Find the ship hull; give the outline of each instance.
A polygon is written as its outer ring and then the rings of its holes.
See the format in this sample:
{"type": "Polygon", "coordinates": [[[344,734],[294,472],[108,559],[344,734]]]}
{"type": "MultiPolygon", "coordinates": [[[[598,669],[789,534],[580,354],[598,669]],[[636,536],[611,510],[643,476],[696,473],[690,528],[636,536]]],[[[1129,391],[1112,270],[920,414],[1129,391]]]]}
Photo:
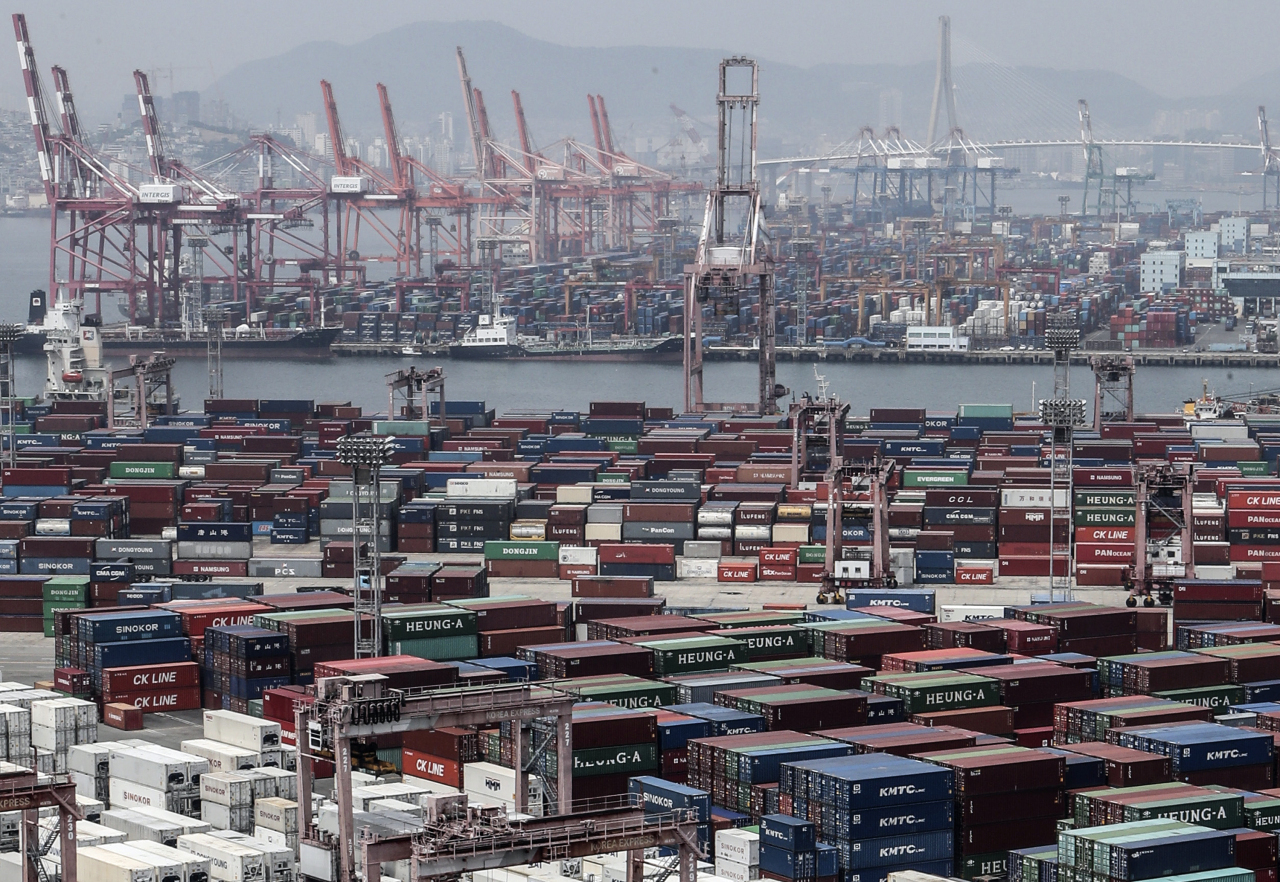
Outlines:
{"type": "Polygon", "coordinates": [[[620,346],[611,348],[606,344],[589,347],[568,347],[533,349],[517,345],[452,345],[449,351],[451,358],[467,360],[514,359],[545,361],[571,361],[612,363],[680,363],[682,356],[681,338],[666,338],[647,346],[620,346]]]}
{"type": "MultiPolygon", "coordinates": [[[[300,332],[292,337],[268,339],[245,337],[223,339],[221,346],[223,359],[295,359],[314,360],[332,358],[330,346],[340,332],[336,327],[300,332]]],[[[103,334],[101,340],[103,356],[150,355],[159,351],[171,357],[207,357],[208,343],[204,338],[186,339],[178,337],[150,336],[141,339],[103,334]]],[[[42,334],[28,332],[20,337],[14,351],[21,355],[42,355],[44,339],[42,334]]]]}

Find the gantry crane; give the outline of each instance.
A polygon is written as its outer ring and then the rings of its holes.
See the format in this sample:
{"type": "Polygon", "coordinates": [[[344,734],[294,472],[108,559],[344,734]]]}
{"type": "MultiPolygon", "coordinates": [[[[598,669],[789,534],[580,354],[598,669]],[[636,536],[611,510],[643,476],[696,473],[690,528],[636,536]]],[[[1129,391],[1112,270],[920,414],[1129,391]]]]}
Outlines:
{"type": "Polygon", "coordinates": [[[778,398],[787,393],[776,381],[776,310],[773,255],[770,251],[756,166],[757,112],[759,101],[758,67],[755,61],[741,56],[722,60],[719,71],[718,110],[718,146],[716,178],[708,196],[695,262],[685,267],[684,378],[684,409],[688,412],[719,410],[776,414],[778,398]],[[759,294],[758,337],[759,384],[756,403],[709,403],[704,400],[703,366],[704,310],[737,306],[752,292],[759,294]]]}

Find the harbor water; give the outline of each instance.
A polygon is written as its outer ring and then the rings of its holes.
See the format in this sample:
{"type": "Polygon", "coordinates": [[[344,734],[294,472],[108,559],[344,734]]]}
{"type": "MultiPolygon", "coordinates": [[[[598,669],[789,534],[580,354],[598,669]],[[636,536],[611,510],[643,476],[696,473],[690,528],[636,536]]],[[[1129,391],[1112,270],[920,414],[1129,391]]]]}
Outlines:
{"type": "MultiPolygon", "coordinates": [[[[452,361],[448,359],[336,357],[320,362],[227,359],[224,364],[224,389],[227,396],[351,401],[371,411],[387,409],[385,375],[415,362],[419,368],[443,364],[447,375],[447,399],[482,399],[500,410],[586,410],[591,400],[644,400],[652,405],[682,407],[680,364],[630,364],[509,361],[452,361]]],[[[1052,392],[1053,372],[1048,366],[1007,365],[887,365],[830,363],[818,365],[835,392],[852,405],[852,413],[866,413],[872,405],[914,406],[953,411],[957,403],[1000,402],[1031,411],[1034,397],[1045,397],[1052,392]]],[[[1169,412],[1200,393],[1202,379],[1221,394],[1280,388],[1280,369],[1153,367],[1138,372],[1135,392],[1138,411],[1169,412]]],[[[0,320],[26,321],[27,292],[47,286],[47,219],[35,217],[0,219],[0,320]]],[[[757,377],[755,362],[707,363],[705,398],[710,401],[750,401],[756,399],[757,377]]],[[[173,378],[186,410],[199,410],[208,390],[206,359],[201,356],[179,359],[173,378]]],[[[778,381],[796,392],[818,392],[812,363],[780,363],[778,381]]],[[[18,368],[18,394],[35,395],[42,389],[45,368],[42,357],[21,358],[18,368]]],[[[1092,401],[1092,375],[1078,365],[1072,369],[1073,389],[1076,396],[1092,401]]]]}

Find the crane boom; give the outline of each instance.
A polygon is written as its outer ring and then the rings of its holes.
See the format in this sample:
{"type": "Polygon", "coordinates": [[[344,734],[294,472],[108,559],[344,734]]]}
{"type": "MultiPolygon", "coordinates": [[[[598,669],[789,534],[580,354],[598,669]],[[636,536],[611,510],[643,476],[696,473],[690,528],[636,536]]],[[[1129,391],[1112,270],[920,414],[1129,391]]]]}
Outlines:
{"type": "Polygon", "coordinates": [[[472,143],[473,156],[477,173],[483,177],[485,173],[484,148],[476,99],[476,93],[472,86],[470,77],[467,71],[465,58],[462,47],[458,46],[456,50],[456,54],[462,91],[467,115],[468,128],[472,143]]]}
{"type": "Polygon", "coordinates": [[[144,71],[135,70],[134,75],[144,132],[152,174],[157,183],[162,183],[168,176],[167,159],[159,122],[147,75],[144,71]]]}
{"type": "Polygon", "coordinates": [[[594,141],[597,152],[597,158],[602,165],[606,164],[604,141],[599,112],[595,95],[587,94],[590,117],[593,131],[594,141]]]}
{"type": "Polygon", "coordinates": [[[528,129],[525,115],[520,94],[515,90],[511,90],[514,110],[525,169],[532,175],[536,172],[535,152],[528,129]]]}
{"type": "Polygon", "coordinates": [[[619,155],[615,149],[612,131],[604,99],[602,95],[597,95],[596,100],[598,104],[602,134],[606,151],[612,156],[619,155]]]}
{"type": "MultiPolygon", "coordinates": [[[[60,66],[53,66],[52,71],[55,91],[64,137],[74,144],[79,145],[83,143],[81,130],[67,71],[60,66]]],[[[73,178],[73,193],[78,196],[88,195],[88,182],[92,177],[83,162],[77,157],[66,153],[66,163],[69,167],[68,172],[73,178]]]]}
{"type": "Polygon", "coordinates": [[[12,17],[35,141],[41,177],[48,201],[52,204],[55,197],[51,140],[46,101],[40,81],[33,48],[30,41],[25,15],[16,12],[12,17]]]}
{"type": "Polygon", "coordinates": [[[486,173],[489,178],[503,178],[505,171],[505,165],[495,152],[487,147],[492,139],[488,116],[481,90],[475,87],[473,91],[481,141],[484,146],[483,154],[486,161],[486,173]]]}
{"type": "Polygon", "coordinates": [[[384,133],[388,147],[388,157],[394,183],[397,188],[406,188],[412,185],[408,164],[404,160],[387,88],[381,83],[376,84],[383,119],[384,133]]]}
{"type": "Polygon", "coordinates": [[[345,143],[332,86],[327,80],[322,80],[320,84],[333,154],[336,174],[340,176],[348,176],[352,174],[351,162],[345,151],[345,143]]]}

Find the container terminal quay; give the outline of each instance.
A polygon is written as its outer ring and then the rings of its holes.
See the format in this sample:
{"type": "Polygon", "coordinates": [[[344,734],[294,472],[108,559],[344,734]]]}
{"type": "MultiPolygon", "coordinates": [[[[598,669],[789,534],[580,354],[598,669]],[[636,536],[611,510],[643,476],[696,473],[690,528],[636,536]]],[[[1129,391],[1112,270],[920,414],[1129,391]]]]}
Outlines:
{"type": "Polygon", "coordinates": [[[0,882],[947,882],[1278,882],[1280,858],[1280,395],[1267,389],[1232,398],[1205,387],[1150,413],[1135,407],[1134,385],[1161,357],[1277,360],[1279,173],[1260,108],[1260,141],[1161,142],[1160,148],[1262,153],[1261,210],[1204,216],[1193,203],[1136,211],[1144,170],[1114,161],[1151,143],[1094,140],[1086,103],[1079,107],[1084,193],[1080,212],[1022,219],[1000,209],[996,184],[1015,172],[1002,149],[961,135],[952,98],[949,19],[939,21],[938,83],[927,146],[867,134],[820,157],[758,158],[757,112],[769,82],[754,60],[733,55],[706,73],[719,150],[702,181],[647,166],[621,148],[600,95],[588,101],[596,142],[535,149],[517,92],[518,149],[496,137],[461,48],[456,57],[473,168],[444,174],[403,149],[385,87],[376,90],[384,129],[378,161],[344,137],[332,84],[320,82],[329,141],[262,133],[219,165],[181,162],[183,130],[163,120],[146,72],[135,73],[145,153],[104,152],[80,129],[67,70],[55,66],[47,93],[23,15],[13,16],[55,259],[26,322],[0,325],[0,882]],[[954,405],[926,410],[893,389],[857,413],[816,368],[803,389],[778,382],[778,359],[802,355],[1043,360],[1054,377],[1028,412],[957,385],[954,405]],[[586,409],[512,407],[449,392],[473,359],[556,359],[679,363],[679,401],[593,395],[586,409]],[[225,381],[224,358],[314,357],[389,347],[406,357],[370,407],[309,387],[276,399],[225,381]],[[759,375],[731,401],[708,400],[704,363],[723,356],[755,361],[759,375]],[[207,358],[208,393],[175,390],[176,358],[207,358]],[[40,390],[14,367],[32,349],[47,363],[40,390]]]}

